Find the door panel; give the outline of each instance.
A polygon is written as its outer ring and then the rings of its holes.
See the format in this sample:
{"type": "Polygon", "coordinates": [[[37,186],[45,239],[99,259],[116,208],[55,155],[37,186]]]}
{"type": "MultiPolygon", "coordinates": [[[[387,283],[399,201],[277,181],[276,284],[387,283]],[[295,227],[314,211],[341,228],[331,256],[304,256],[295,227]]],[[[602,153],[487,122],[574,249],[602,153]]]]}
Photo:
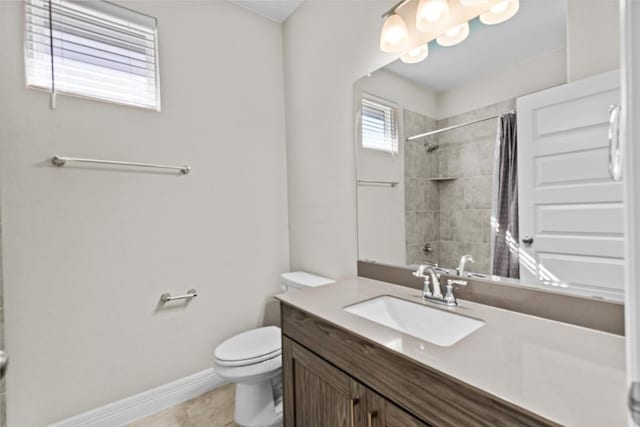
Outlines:
{"type": "Polygon", "coordinates": [[[521,277],[523,281],[563,287],[573,292],[619,300],[623,299],[624,244],[623,215],[623,190],[621,182],[612,182],[609,176],[608,141],[609,110],[611,105],[620,103],[619,72],[612,72],[570,83],[533,94],[518,99],[518,167],[520,235],[533,237],[533,244],[518,248],[521,255],[521,277]]]}
{"type": "Polygon", "coordinates": [[[365,424],[357,424],[369,427],[429,427],[429,425],[421,421],[372,390],[367,389],[366,400],[366,412],[367,420],[365,424]]]}
{"type": "Polygon", "coordinates": [[[364,392],[357,383],[344,373],[333,366],[302,347],[283,336],[283,345],[285,389],[284,397],[285,413],[284,425],[300,427],[354,427],[358,425],[362,426],[366,419],[362,412],[363,408],[362,399],[358,394],[364,392]]]}
{"type": "Polygon", "coordinates": [[[537,221],[536,232],[543,234],[548,234],[559,233],[568,234],[573,233],[581,235],[590,234],[610,234],[618,237],[622,235],[623,231],[623,210],[620,203],[613,203],[611,204],[578,204],[538,205],[536,215],[537,221]]]}

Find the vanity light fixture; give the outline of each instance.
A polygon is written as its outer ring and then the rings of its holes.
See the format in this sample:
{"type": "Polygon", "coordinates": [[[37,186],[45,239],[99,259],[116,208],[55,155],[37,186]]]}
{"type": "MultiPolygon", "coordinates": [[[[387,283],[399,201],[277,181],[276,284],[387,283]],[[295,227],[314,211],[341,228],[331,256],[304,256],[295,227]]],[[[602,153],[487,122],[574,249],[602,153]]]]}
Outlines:
{"type": "Polygon", "coordinates": [[[460,0],[460,3],[464,6],[468,6],[472,7],[477,6],[481,6],[488,3],[490,1],[488,0],[460,0]]]}
{"type": "Polygon", "coordinates": [[[402,52],[407,48],[409,38],[407,25],[401,16],[395,13],[393,13],[385,19],[381,33],[380,40],[380,49],[384,52],[402,52]]]}
{"type": "Polygon", "coordinates": [[[410,50],[400,57],[402,62],[410,64],[414,64],[420,62],[428,57],[429,51],[428,43],[424,44],[416,47],[410,50]]]}
{"type": "Polygon", "coordinates": [[[417,8],[416,17],[416,28],[418,31],[425,32],[431,31],[435,27],[439,26],[448,20],[450,11],[449,8],[448,0],[420,0],[417,8]]]}
{"type": "Polygon", "coordinates": [[[503,1],[494,5],[490,9],[479,16],[480,21],[485,24],[490,25],[498,24],[506,21],[512,17],[518,12],[520,4],[519,5],[519,0],[503,0],[503,1]]]}
{"type": "Polygon", "coordinates": [[[465,21],[465,23],[452,27],[443,34],[436,39],[438,44],[445,47],[453,46],[462,42],[468,37],[470,32],[469,23],[465,21]]]}
{"type": "Polygon", "coordinates": [[[479,16],[480,21],[491,26],[506,21],[512,17],[518,12],[520,4],[518,0],[418,0],[415,18],[415,31],[428,33],[429,40],[412,40],[406,21],[396,12],[402,7],[409,3],[413,3],[413,0],[401,0],[382,15],[383,24],[380,36],[380,48],[383,52],[392,53],[400,53],[402,62],[412,64],[417,63],[425,59],[429,54],[428,44],[434,37],[438,44],[446,47],[455,45],[465,40],[470,34],[469,20],[479,16]],[[465,11],[460,12],[461,8],[474,8],[472,13],[465,11]],[[462,16],[452,16],[452,10],[457,12],[462,16]],[[449,1],[454,1],[451,11],[449,1]]]}

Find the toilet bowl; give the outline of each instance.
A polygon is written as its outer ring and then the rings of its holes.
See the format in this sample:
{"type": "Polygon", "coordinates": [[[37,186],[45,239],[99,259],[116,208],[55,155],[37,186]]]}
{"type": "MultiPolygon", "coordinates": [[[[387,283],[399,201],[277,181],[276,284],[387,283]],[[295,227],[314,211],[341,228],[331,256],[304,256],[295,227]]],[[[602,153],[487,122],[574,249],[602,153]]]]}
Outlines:
{"type": "MultiPolygon", "coordinates": [[[[282,425],[282,379],[281,328],[274,326],[268,326],[247,331],[231,337],[219,345],[214,351],[214,370],[222,379],[236,384],[234,420],[239,427],[278,427],[282,425]]],[[[281,275],[283,291],[288,291],[331,284],[333,280],[303,272],[290,272],[281,275]]]]}

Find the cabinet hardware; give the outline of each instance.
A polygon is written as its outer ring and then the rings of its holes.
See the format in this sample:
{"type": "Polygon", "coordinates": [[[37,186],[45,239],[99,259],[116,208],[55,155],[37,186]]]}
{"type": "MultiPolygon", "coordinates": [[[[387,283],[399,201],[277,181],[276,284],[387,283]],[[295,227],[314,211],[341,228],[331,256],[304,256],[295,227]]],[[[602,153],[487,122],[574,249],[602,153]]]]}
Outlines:
{"type": "Polygon", "coordinates": [[[350,407],[351,423],[351,427],[355,427],[355,404],[356,406],[359,402],[359,398],[357,397],[355,397],[350,399],[350,407]]]}
{"type": "Polygon", "coordinates": [[[373,417],[374,419],[377,415],[377,411],[372,411],[367,413],[367,427],[372,427],[373,417]]]}

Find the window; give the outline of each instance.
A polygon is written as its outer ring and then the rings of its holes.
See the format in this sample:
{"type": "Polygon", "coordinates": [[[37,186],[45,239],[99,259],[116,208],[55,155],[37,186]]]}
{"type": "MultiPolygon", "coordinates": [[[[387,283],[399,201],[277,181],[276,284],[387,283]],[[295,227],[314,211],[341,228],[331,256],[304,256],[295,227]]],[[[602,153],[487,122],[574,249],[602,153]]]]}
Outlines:
{"type": "Polygon", "coordinates": [[[49,0],[25,0],[25,58],[27,86],[65,94],[87,97],[101,100],[159,110],[160,106],[157,48],[157,24],[156,19],[105,1],[49,0]]]}
{"type": "Polygon", "coordinates": [[[368,97],[362,97],[362,103],[361,107],[362,111],[361,139],[362,147],[365,148],[389,152],[394,154],[398,152],[398,137],[396,107],[394,104],[376,98],[368,97]]]}

